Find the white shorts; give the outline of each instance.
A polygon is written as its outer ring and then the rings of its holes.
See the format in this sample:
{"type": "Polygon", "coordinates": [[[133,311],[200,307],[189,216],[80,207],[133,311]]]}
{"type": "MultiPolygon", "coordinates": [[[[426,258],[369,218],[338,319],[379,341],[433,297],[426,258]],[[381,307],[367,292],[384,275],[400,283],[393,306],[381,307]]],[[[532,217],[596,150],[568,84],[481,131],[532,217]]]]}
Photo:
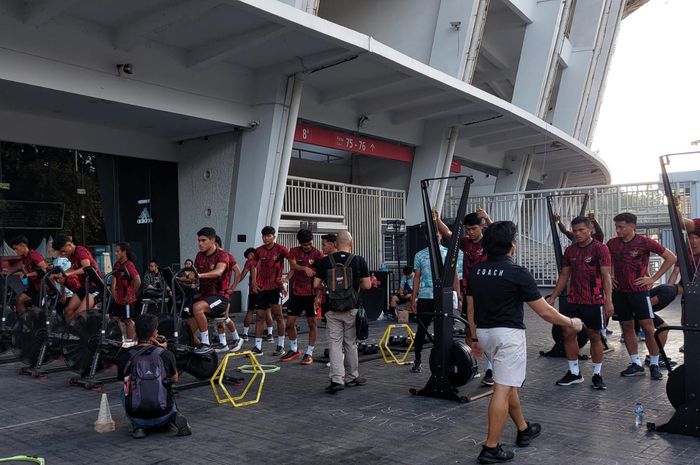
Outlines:
{"type": "Polygon", "coordinates": [[[493,365],[493,378],[495,383],[506,386],[519,387],[523,385],[526,375],[526,366],[527,356],[525,330],[512,328],[477,328],[477,336],[486,356],[493,365]]]}

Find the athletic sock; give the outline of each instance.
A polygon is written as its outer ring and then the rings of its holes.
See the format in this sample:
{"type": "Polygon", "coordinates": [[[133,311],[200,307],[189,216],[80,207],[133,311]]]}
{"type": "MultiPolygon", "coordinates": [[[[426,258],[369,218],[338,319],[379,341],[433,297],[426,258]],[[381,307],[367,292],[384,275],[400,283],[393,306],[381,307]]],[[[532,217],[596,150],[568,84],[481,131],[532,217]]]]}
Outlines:
{"type": "Polygon", "coordinates": [[[487,363],[486,370],[492,370],[493,372],[493,366],[492,362],[488,359],[487,358],[487,363]]]}
{"type": "Polygon", "coordinates": [[[256,336],[255,341],[255,347],[259,350],[261,350],[262,342],[262,338],[257,338],[256,336]]]}
{"type": "Polygon", "coordinates": [[[641,359],[640,361],[640,356],[637,354],[630,354],[630,358],[631,362],[637,365],[642,366],[641,359]]]}
{"type": "Polygon", "coordinates": [[[290,350],[293,352],[297,352],[298,350],[297,340],[291,340],[290,338],[290,350]]]}
{"type": "Polygon", "coordinates": [[[593,371],[593,375],[600,375],[602,370],[602,362],[600,363],[593,363],[592,365],[593,371]]]}
{"type": "Polygon", "coordinates": [[[567,360],[569,371],[574,375],[579,376],[580,373],[579,368],[579,364],[578,360],[567,360]]]}
{"type": "Polygon", "coordinates": [[[244,326],[243,330],[243,334],[244,336],[248,336],[249,334],[249,328],[251,327],[247,326],[244,326]]]}
{"type": "Polygon", "coordinates": [[[313,354],[314,348],[315,347],[310,345],[307,347],[306,354],[308,354],[310,356],[314,355],[313,354]]]}
{"type": "Polygon", "coordinates": [[[278,336],[277,341],[278,339],[277,345],[283,347],[284,347],[285,337],[286,336],[278,336]]]}
{"type": "Polygon", "coordinates": [[[218,333],[219,341],[219,342],[221,345],[225,345],[227,344],[226,337],[225,333],[218,333]]]}
{"type": "Polygon", "coordinates": [[[272,335],[273,331],[273,328],[271,327],[267,327],[266,329],[267,335],[272,335]]]}
{"type": "Polygon", "coordinates": [[[235,341],[239,339],[240,339],[239,333],[238,333],[236,329],[234,329],[232,334],[234,342],[235,341]]]}
{"type": "Polygon", "coordinates": [[[659,355],[653,356],[654,355],[650,355],[650,365],[659,365],[659,355]]]}
{"type": "Polygon", "coordinates": [[[200,340],[202,344],[209,345],[209,334],[207,329],[206,331],[200,332],[200,340]]]}

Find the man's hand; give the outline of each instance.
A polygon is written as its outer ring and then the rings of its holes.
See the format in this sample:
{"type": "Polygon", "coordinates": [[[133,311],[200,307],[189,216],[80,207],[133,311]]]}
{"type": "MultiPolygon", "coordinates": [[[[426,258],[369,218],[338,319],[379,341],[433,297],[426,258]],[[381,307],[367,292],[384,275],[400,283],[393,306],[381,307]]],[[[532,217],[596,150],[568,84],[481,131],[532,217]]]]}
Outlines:
{"type": "Polygon", "coordinates": [[[604,312],[606,317],[609,318],[613,316],[614,312],[614,307],[611,301],[607,301],[604,305],[604,312]]]}
{"type": "Polygon", "coordinates": [[[257,284],[257,282],[253,282],[252,287],[253,294],[254,293],[259,293],[259,288],[257,284]]]}
{"type": "Polygon", "coordinates": [[[647,288],[651,287],[654,283],[655,282],[652,278],[648,276],[644,276],[639,278],[634,281],[634,284],[638,286],[643,286],[647,288]]]}
{"type": "Polygon", "coordinates": [[[312,268],[308,267],[304,267],[304,271],[307,276],[308,277],[310,278],[315,276],[316,273],[315,272],[312,268]]]}
{"type": "Polygon", "coordinates": [[[550,305],[554,306],[555,302],[556,304],[557,296],[551,295],[546,298],[546,302],[550,305]]]}
{"type": "Polygon", "coordinates": [[[557,213],[555,213],[554,212],[553,217],[555,221],[556,222],[560,222],[561,220],[561,216],[557,213]]]}
{"type": "Polygon", "coordinates": [[[571,323],[573,328],[577,333],[581,331],[583,328],[583,323],[581,319],[577,318],[571,318],[571,323]]]}
{"type": "Polygon", "coordinates": [[[483,356],[484,352],[478,341],[471,341],[471,340],[466,344],[470,345],[470,346],[472,350],[472,354],[477,358],[479,358],[483,356]]]}

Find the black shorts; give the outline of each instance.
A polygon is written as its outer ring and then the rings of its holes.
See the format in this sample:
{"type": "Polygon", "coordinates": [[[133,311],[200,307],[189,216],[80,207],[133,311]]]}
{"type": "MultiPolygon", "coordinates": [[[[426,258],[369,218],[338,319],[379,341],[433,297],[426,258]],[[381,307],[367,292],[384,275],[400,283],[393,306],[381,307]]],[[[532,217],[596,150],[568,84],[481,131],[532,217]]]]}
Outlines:
{"type": "Polygon", "coordinates": [[[654,315],[648,291],[640,292],[623,292],[613,291],[612,298],[614,309],[613,321],[625,321],[638,320],[653,319],[654,315]]]}
{"type": "Polygon", "coordinates": [[[247,309],[245,309],[249,311],[255,309],[255,305],[257,298],[257,294],[255,294],[249,291],[247,301],[247,309]]]}
{"type": "Polygon", "coordinates": [[[255,308],[258,310],[265,310],[271,308],[272,305],[279,305],[281,302],[281,293],[279,289],[272,289],[274,290],[259,291],[255,303],[255,308]]]}
{"type": "Polygon", "coordinates": [[[288,315],[298,317],[302,316],[303,313],[309,318],[315,317],[314,303],[315,299],[314,295],[306,296],[298,296],[291,294],[287,304],[287,311],[288,315]]]}
{"type": "Polygon", "coordinates": [[[110,306],[109,314],[112,316],[127,319],[135,317],[135,304],[117,304],[116,302],[112,302],[110,306]]]}
{"type": "MultiPolygon", "coordinates": [[[[86,292],[85,288],[79,288],[81,289],[73,290],[75,296],[78,296],[82,302],[84,300],[86,296],[86,292]]],[[[96,297],[95,294],[98,293],[98,290],[94,288],[90,290],[91,294],[93,294],[93,298],[96,297]]]]}
{"type": "Polygon", "coordinates": [[[195,303],[199,301],[205,301],[209,305],[211,312],[211,316],[214,318],[219,318],[225,316],[226,310],[229,304],[229,299],[223,296],[217,295],[212,295],[202,299],[198,299],[195,303]]]}
{"type": "Polygon", "coordinates": [[[397,298],[398,299],[398,303],[401,304],[408,302],[410,302],[410,296],[402,296],[398,294],[394,294],[397,298]]]}
{"type": "Polygon", "coordinates": [[[653,323],[655,328],[658,328],[665,324],[665,321],[660,317],[656,314],[654,316],[653,323]]]}
{"type": "Polygon", "coordinates": [[[599,331],[605,327],[605,319],[603,306],[599,304],[582,304],[568,303],[560,309],[562,314],[571,318],[577,318],[581,319],[587,329],[599,331]]]}

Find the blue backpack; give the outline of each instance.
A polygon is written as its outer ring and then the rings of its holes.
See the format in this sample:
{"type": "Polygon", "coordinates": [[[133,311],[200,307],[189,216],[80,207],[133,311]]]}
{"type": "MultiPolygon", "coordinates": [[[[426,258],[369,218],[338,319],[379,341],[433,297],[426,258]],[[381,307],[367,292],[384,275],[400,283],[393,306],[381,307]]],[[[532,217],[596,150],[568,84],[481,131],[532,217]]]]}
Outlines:
{"type": "Polygon", "coordinates": [[[124,371],[129,374],[125,379],[125,408],[128,415],[137,418],[157,418],[165,415],[172,410],[172,399],[164,382],[167,375],[161,355],[164,349],[152,345],[141,349],[132,349],[130,353],[131,357],[124,371]]]}

